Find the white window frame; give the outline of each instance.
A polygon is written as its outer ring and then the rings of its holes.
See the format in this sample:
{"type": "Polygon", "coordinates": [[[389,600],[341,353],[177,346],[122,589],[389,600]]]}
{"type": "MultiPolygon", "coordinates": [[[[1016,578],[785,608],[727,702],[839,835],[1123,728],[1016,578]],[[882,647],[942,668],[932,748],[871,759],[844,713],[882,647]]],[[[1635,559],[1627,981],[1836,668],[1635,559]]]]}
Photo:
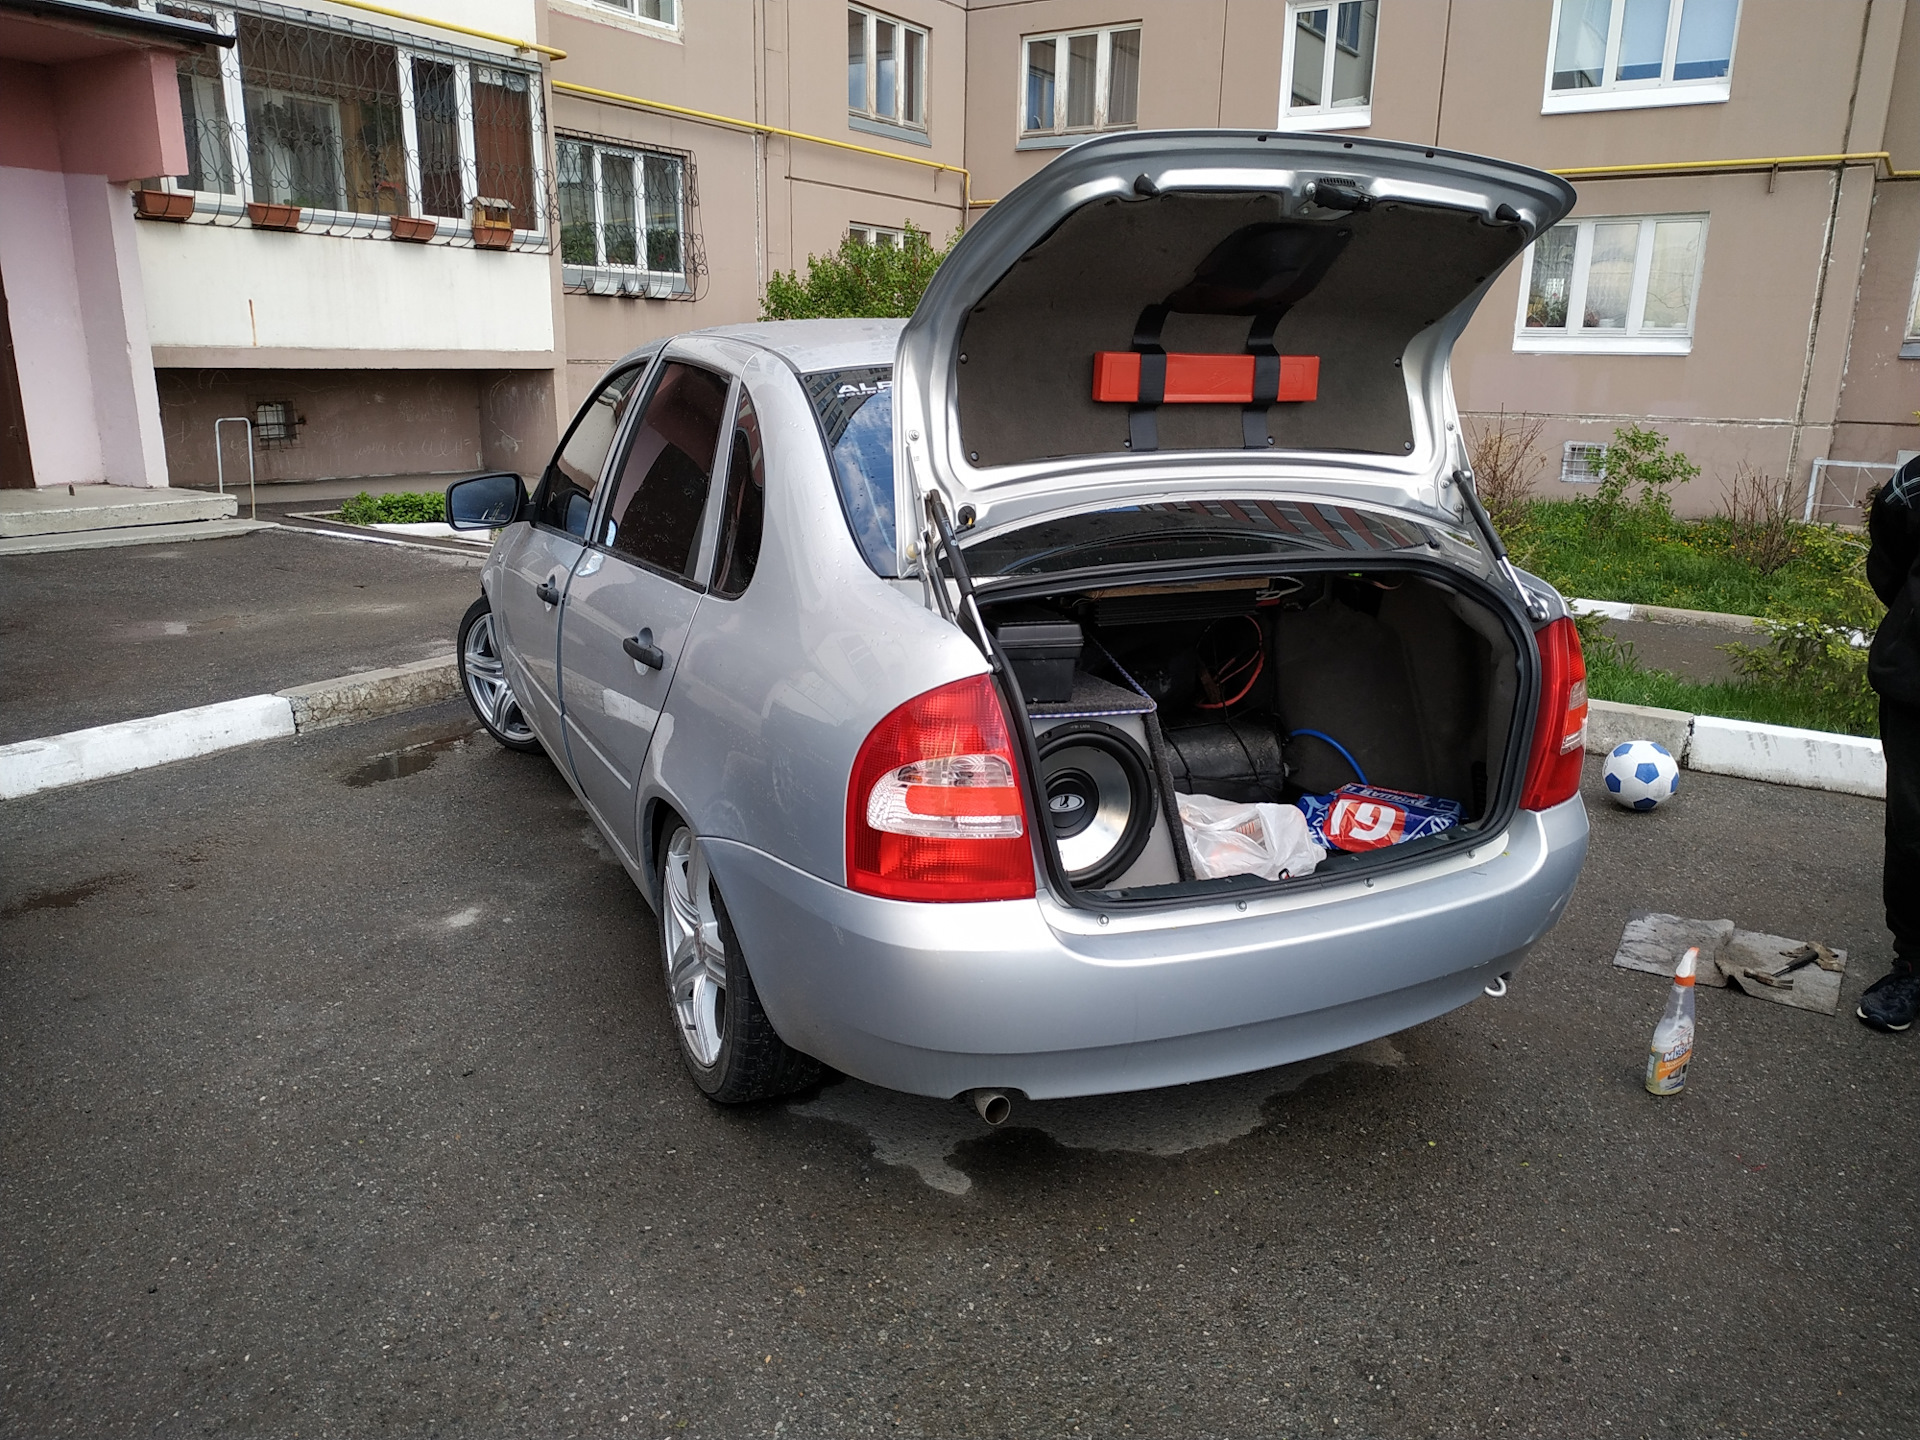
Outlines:
{"type": "Polygon", "coordinates": [[[595,294],[640,296],[666,298],[687,293],[692,285],[688,244],[686,160],[683,156],[607,143],[590,137],[560,133],[554,136],[556,160],[560,143],[586,145],[591,156],[595,254],[594,264],[563,260],[563,280],[595,294]],[[634,164],[634,194],[637,256],[646,257],[646,159],[650,156],[671,159],[681,170],[676,204],[682,266],[679,271],[655,271],[642,264],[628,265],[607,261],[605,239],[607,212],[602,170],[604,157],[625,158],[634,164]],[[578,272],[578,281],[564,272],[578,272]]]}
{"type": "Polygon", "coordinates": [[[628,29],[657,38],[678,40],[682,32],[686,0],[671,0],[672,20],[660,20],[642,14],[637,0],[550,0],[552,7],[581,17],[628,29]]]}
{"type": "Polygon", "coordinates": [[[1565,0],[1551,0],[1551,17],[1545,68],[1542,115],[1720,103],[1729,101],[1744,1],[1737,0],[1726,75],[1696,80],[1668,79],[1674,67],[1682,16],[1687,0],[1671,0],[1660,78],[1625,81],[1615,80],[1627,0],[1612,0],[1608,36],[1603,58],[1603,81],[1598,87],[1558,90],[1552,87],[1561,16],[1565,0]]]}
{"type": "Polygon", "coordinates": [[[930,107],[928,89],[930,33],[927,28],[863,5],[848,4],[848,14],[860,14],[865,20],[865,51],[864,64],[866,103],[865,108],[849,105],[850,117],[877,125],[921,132],[929,130],[930,107]],[[876,21],[894,26],[899,37],[896,50],[895,114],[878,111],[877,36],[876,21]],[[910,31],[921,39],[917,83],[922,113],[918,119],[906,118],[903,113],[906,92],[905,37],[910,31]]]}
{"type": "MultiPolygon", "coordinates": [[[[1300,12],[1326,8],[1330,13],[1329,33],[1337,31],[1337,16],[1342,0],[1290,0],[1285,13],[1278,128],[1287,131],[1322,131],[1367,128],[1371,126],[1371,103],[1377,66],[1379,16],[1376,10],[1374,65],[1369,71],[1366,104],[1336,107],[1328,98],[1318,106],[1295,110],[1291,104],[1294,58],[1298,32],[1297,16],[1300,12]]],[[[1329,44],[1322,72],[1322,96],[1331,97],[1336,42],[1329,44]]]]}
{"type": "Polygon", "coordinates": [[[1107,120],[1113,35],[1130,31],[1142,32],[1141,59],[1144,64],[1144,27],[1140,20],[1021,36],[1016,89],[1016,135],[1021,146],[1032,148],[1059,148],[1091,135],[1112,131],[1123,132],[1139,129],[1140,87],[1136,78],[1135,120],[1111,126],[1107,120]],[[1068,40],[1092,34],[1098,37],[1094,83],[1093,123],[1089,126],[1068,127],[1066,118],[1069,112],[1067,73],[1068,40]],[[1031,46],[1052,42],[1055,48],[1054,125],[1049,128],[1026,130],[1028,55],[1031,46]]]}
{"type": "Polygon", "coordinates": [[[1909,314],[1903,340],[1898,352],[1899,358],[1920,360],[1920,265],[1916,265],[1915,279],[1909,307],[1909,314]]]}
{"type": "Polygon", "coordinates": [[[894,227],[855,223],[848,226],[849,236],[870,245],[885,245],[896,249],[901,248],[905,240],[905,230],[894,227]]]}
{"type": "Polygon", "coordinates": [[[1704,272],[1710,221],[1706,213],[1675,214],[1582,216],[1561,223],[1578,227],[1566,306],[1570,322],[1584,311],[1595,225],[1633,222],[1640,225],[1627,310],[1629,324],[1623,329],[1591,329],[1572,324],[1561,330],[1526,325],[1536,245],[1529,244],[1523,258],[1513,346],[1514,352],[1658,355],[1685,355],[1691,353],[1704,272]],[[1701,226],[1700,252],[1689,299],[1689,311],[1684,332],[1668,328],[1641,330],[1653,254],[1653,228],[1658,222],[1695,221],[1701,226]]]}

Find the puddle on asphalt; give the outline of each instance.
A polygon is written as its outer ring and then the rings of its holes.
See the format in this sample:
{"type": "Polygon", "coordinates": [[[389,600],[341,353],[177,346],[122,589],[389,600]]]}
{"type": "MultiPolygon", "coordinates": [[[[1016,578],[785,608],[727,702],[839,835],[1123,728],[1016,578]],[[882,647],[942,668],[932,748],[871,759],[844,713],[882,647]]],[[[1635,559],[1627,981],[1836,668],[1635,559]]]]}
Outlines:
{"type": "Polygon", "coordinates": [[[62,889],[32,893],[0,909],[0,919],[13,919],[25,914],[44,910],[73,908],[101,891],[130,877],[123,872],[105,875],[62,889]]]}
{"type": "Polygon", "coordinates": [[[1315,1077],[1350,1065],[1392,1069],[1404,1065],[1404,1053],[1384,1039],[1315,1059],[1242,1076],[1163,1089],[1078,1099],[1017,1103],[1010,1121],[1001,1131],[990,1130],[971,1109],[957,1102],[892,1092],[849,1079],[821,1090],[815,1098],[789,1107],[792,1114],[849,1125],[869,1136],[877,1159],[913,1169],[929,1187],[958,1196],[972,1189],[972,1180],[951,1158],[963,1144],[1022,1130],[1041,1132],[1063,1148],[1171,1156],[1236,1140],[1264,1126],[1267,1103],[1299,1089],[1315,1077]]]}
{"type": "Polygon", "coordinates": [[[345,784],[354,788],[361,788],[418,773],[431,767],[446,751],[465,748],[474,732],[468,731],[374,756],[342,777],[345,784]]]}

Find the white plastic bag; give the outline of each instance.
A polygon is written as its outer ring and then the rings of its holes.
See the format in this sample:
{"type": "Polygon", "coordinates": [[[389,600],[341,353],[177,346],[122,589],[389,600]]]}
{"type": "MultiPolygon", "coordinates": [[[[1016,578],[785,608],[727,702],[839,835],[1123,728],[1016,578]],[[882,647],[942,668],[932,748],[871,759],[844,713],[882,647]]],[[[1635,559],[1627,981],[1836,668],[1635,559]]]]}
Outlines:
{"type": "Polygon", "coordinates": [[[1311,873],[1328,853],[1311,839],[1305,817],[1296,806],[1271,803],[1239,803],[1201,794],[1178,794],[1176,798],[1196,878],[1211,879],[1243,874],[1257,875],[1268,880],[1302,877],[1311,873]]]}

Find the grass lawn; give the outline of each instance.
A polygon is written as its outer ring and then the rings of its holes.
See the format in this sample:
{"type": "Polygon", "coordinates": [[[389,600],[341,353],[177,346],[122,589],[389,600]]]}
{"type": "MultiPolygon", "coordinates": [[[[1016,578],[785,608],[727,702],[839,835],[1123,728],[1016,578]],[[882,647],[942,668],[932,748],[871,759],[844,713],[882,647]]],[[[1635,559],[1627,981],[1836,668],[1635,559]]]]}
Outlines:
{"type": "Polygon", "coordinates": [[[1768,575],[1729,549],[1729,526],[1720,518],[1687,523],[1630,515],[1604,534],[1590,534],[1584,507],[1571,501],[1535,501],[1527,507],[1525,519],[1504,536],[1518,564],[1550,581],[1566,596],[1760,616],[1816,609],[1841,575],[1857,573],[1867,549],[1863,540],[1823,527],[1810,527],[1799,554],[1768,575]]]}
{"type": "Polygon", "coordinates": [[[1707,684],[1690,682],[1666,671],[1623,666],[1603,649],[1590,649],[1586,655],[1589,694],[1593,699],[1670,709],[1689,713],[1815,730],[1876,736],[1877,726],[1851,723],[1830,704],[1785,688],[1747,680],[1707,684]]]}

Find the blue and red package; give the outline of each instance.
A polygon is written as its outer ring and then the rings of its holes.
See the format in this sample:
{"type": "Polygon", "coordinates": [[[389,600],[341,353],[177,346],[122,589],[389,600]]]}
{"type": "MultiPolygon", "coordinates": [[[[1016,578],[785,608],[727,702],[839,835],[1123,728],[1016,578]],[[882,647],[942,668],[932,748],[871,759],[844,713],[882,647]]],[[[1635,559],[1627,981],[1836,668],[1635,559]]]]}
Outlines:
{"type": "Polygon", "coordinates": [[[1451,800],[1363,784],[1349,784],[1330,794],[1303,797],[1296,803],[1306,817],[1311,838],[1325,849],[1354,852],[1371,851],[1442,832],[1457,825],[1464,816],[1464,806],[1451,800]]]}

